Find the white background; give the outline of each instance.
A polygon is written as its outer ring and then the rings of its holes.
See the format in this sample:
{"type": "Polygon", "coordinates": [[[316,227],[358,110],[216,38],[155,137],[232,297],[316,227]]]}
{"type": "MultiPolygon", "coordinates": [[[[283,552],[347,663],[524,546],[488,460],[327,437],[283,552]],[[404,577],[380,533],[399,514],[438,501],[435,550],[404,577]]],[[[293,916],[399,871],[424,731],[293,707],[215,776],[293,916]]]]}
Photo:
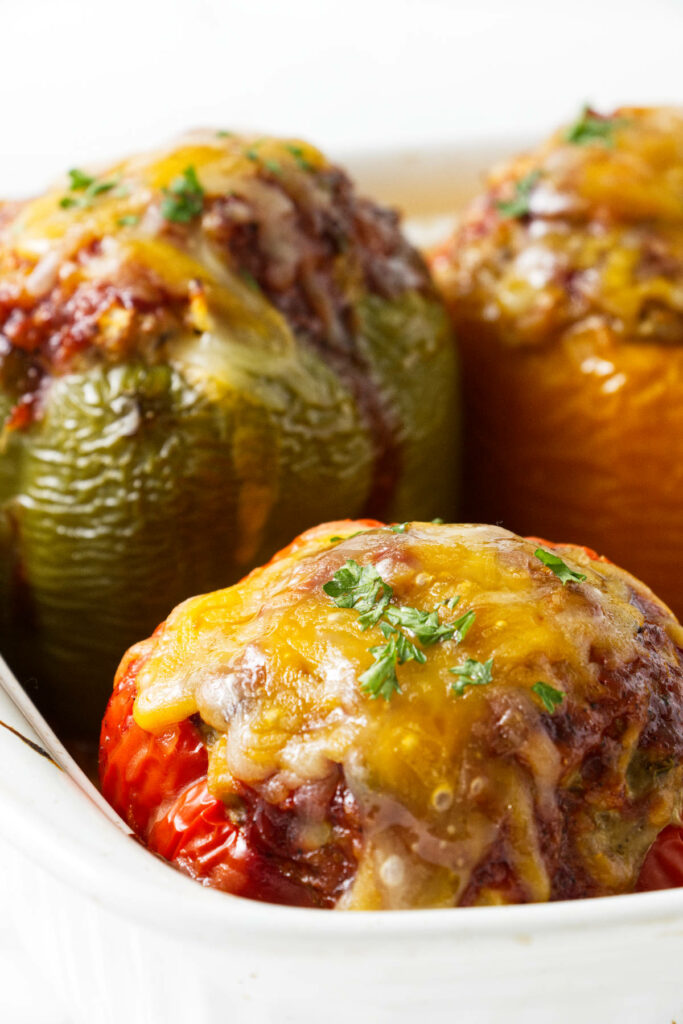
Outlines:
{"type": "Polygon", "coordinates": [[[191,124],[242,127],[307,136],[332,151],[450,139],[529,134],[571,116],[584,98],[604,106],[619,103],[682,100],[683,3],[679,0],[575,0],[571,2],[509,0],[269,0],[0,0],[0,194],[31,192],[66,167],[155,143],[191,124]]]}
{"type": "MultiPolygon", "coordinates": [[[[189,126],[208,125],[304,136],[335,154],[398,146],[402,148],[539,135],[574,113],[585,99],[604,109],[620,103],[683,102],[683,0],[538,2],[527,0],[337,0],[193,0],[0,0],[0,196],[31,194],[66,169],[160,142],[189,126]]],[[[20,953],[2,920],[2,890],[13,883],[3,872],[0,857],[0,1023],[7,1024],[68,1024],[68,1009],[57,1008],[20,953]]]]}

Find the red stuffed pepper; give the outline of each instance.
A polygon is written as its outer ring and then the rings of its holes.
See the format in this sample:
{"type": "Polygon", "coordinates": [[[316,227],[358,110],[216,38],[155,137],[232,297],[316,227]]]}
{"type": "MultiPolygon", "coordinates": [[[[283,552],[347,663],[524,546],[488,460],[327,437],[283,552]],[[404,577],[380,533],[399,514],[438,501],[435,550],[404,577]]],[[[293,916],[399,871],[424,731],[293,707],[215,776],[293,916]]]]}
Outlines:
{"type": "Polygon", "coordinates": [[[683,630],[668,609],[637,579],[586,549],[521,538],[498,527],[408,523],[389,527],[364,520],[329,523],[307,532],[265,566],[231,588],[185,601],[149,638],[124,656],[102,729],[101,774],[103,793],[148,847],[204,884],[252,898],[302,906],[371,909],[532,902],[612,894],[683,883],[683,844],[679,827],[683,768],[683,630]]]}

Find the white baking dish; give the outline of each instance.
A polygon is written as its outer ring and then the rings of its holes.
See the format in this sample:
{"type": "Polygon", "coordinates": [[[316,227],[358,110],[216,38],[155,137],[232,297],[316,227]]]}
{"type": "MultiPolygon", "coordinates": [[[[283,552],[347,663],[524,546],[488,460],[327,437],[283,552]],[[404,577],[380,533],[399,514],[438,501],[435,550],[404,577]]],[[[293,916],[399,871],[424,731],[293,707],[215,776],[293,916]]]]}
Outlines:
{"type": "MultiPolygon", "coordinates": [[[[36,988],[47,978],[71,1012],[73,1024],[344,1024],[351,1020],[371,1024],[576,1024],[666,1024],[683,1019],[683,890],[532,906],[370,913],[325,912],[261,905],[200,887],[145,851],[105,805],[12,680],[7,681],[14,700],[0,689],[0,720],[49,750],[63,771],[8,729],[0,729],[0,835],[7,846],[7,913],[35,966],[36,988]]],[[[382,198],[397,201],[416,214],[434,216],[454,208],[476,185],[479,170],[500,154],[518,147],[518,142],[489,149],[391,154],[348,161],[364,187],[382,198]]]]}

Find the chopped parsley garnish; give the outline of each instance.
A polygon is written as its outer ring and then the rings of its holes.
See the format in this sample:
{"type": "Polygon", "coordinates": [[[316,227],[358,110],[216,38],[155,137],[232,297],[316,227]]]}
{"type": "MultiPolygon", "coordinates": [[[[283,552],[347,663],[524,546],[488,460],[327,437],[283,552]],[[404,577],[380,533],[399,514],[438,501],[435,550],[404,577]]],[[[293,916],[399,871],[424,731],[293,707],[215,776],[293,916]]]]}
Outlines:
{"type": "Polygon", "coordinates": [[[409,661],[414,660],[421,664],[426,663],[426,655],[414,644],[412,640],[387,622],[380,622],[380,630],[387,639],[395,639],[397,649],[398,653],[399,663],[403,663],[409,661]]]}
{"type": "Polygon", "coordinates": [[[339,542],[345,540],[351,539],[367,531],[360,530],[346,536],[336,535],[332,536],[328,538],[329,542],[339,542]]]}
{"type": "Polygon", "coordinates": [[[100,181],[77,168],[71,168],[68,173],[70,181],[70,191],[80,193],[76,196],[66,195],[59,200],[59,205],[62,209],[79,208],[84,209],[90,207],[96,197],[118,187],[118,180],[106,180],[100,181]]]}
{"type": "Polygon", "coordinates": [[[464,638],[474,622],[476,617],[476,613],[472,608],[452,623],[454,633],[457,637],[458,642],[461,642],[464,638]]]}
{"type": "Polygon", "coordinates": [[[269,171],[276,176],[282,175],[282,166],[278,160],[272,159],[262,159],[262,165],[269,171]]]}
{"type": "Polygon", "coordinates": [[[387,644],[371,647],[370,652],[373,656],[374,664],[362,674],[359,679],[361,690],[373,698],[383,697],[387,702],[395,692],[402,692],[396,673],[396,669],[399,659],[398,649],[396,638],[392,637],[387,644]]]}
{"type": "Polygon", "coordinates": [[[218,130],[215,135],[219,138],[225,138],[233,136],[233,132],[225,130],[218,130]]]}
{"type": "Polygon", "coordinates": [[[529,214],[531,193],[541,175],[540,170],[534,170],[523,177],[516,183],[514,196],[509,200],[501,200],[496,203],[497,208],[504,218],[520,218],[529,214]]]}
{"type": "Polygon", "coordinates": [[[351,558],[337,571],[332,579],[323,585],[324,592],[333,599],[337,606],[343,608],[355,608],[359,613],[359,621],[363,630],[378,622],[388,605],[393,592],[391,587],[385,583],[373,565],[361,566],[351,558]]]}
{"type": "Polygon", "coordinates": [[[577,145],[587,145],[598,141],[609,148],[614,146],[614,131],[624,124],[624,119],[618,118],[603,117],[592,112],[588,105],[584,105],[579,117],[565,132],[565,141],[577,145]]]}
{"type": "Polygon", "coordinates": [[[531,688],[533,692],[539,696],[546,710],[551,713],[564,701],[564,694],[549,684],[542,681],[537,681],[531,688]]]}
{"type": "Polygon", "coordinates": [[[409,638],[383,621],[379,626],[389,642],[369,648],[374,660],[374,664],[361,675],[359,680],[362,691],[374,698],[381,696],[386,700],[390,699],[394,692],[402,693],[396,672],[397,665],[413,660],[424,665],[426,656],[409,638]]]}
{"type": "Polygon", "coordinates": [[[247,159],[253,162],[258,163],[269,172],[275,176],[281,176],[283,172],[282,164],[277,159],[264,157],[259,154],[258,148],[264,140],[258,140],[245,150],[245,155],[247,159]]]}
{"type": "Polygon", "coordinates": [[[404,523],[396,524],[392,525],[390,528],[393,533],[400,534],[405,533],[408,523],[404,523]]]}
{"type": "Polygon", "coordinates": [[[459,595],[456,595],[449,598],[443,602],[444,606],[445,606],[451,609],[455,608],[461,599],[459,595]]]}
{"type": "Polygon", "coordinates": [[[444,524],[444,522],[443,518],[437,517],[431,520],[432,524],[436,524],[439,525],[444,524]]]}
{"type": "Polygon", "coordinates": [[[582,582],[587,578],[585,574],[570,569],[564,561],[557,555],[544,549],[539,547],[533,554],[560,579],[564,586],[569,582],[582,582]]]}
{"type": "Polygon", "coordinates": [[[72,191],[81,191],[86,189],[94,183],[96,179],[77,168],[73,168],[68,171],[68,173],[70,180],[70,185],[69,186],[72,191]]]}
{"type": "Polygon", "coordinates": [[[196,171],[193,165],[189,165],[181,174],[172,181],[169,187],[163,190],[164,196],[161,206],[162,216],[167,220],[178,223],[188,223],[202,213],[205,192],[198,179],[196,171]]]}
{"type": "Polygon", "coordinates": [[[448,669],[451,673],[459,677],[457,682],[453,684],[452,689],[457,696],[462,696],[467,686],[475,686],[488,685],[492,680],[493,658],[489,658],[486,662],[480,662],[468,656],[462,665],[448,669]]]}
{"type": "Polygon", "coordinates": [[[435,643],[452,638],[456,630],[456,624],[446,624],[440,622],[437,611],[422,611],[409,606],[403,606],[389,605],[386,610],[385,617],[393,625],[410,629],[423,646],[429,646],[435,643]]]}
{"type": "Polygon", "coordinates": [[[292,155],[300,168],[305,171],[312,170],[312,165],[304,156],[303,147],[293,144],[287,144],[285,147],[288,152],[292,155]]]}
{"type": "Polygon", "coordinates": [[[107,192],[117,187],[118,181],[103,181],[101,182],[93,182],[86,190],[86,195],[94,197],[107,192]]]}
{"type": "Polygon", "coordinates": [[[117,224],[122,227],[131,226],[135,226],[139,221],[139,216],[134,214],[128,214],[118,218],[117,224]]]}
{"type": "MultiPolygon", "coordinates": [[[[350,558],[322,588],[338,607],[355,609],[359,614],[359,626],[363,630],[378,624],[388,643],[369,648],[374,660],[373,665],[360,676],[361,690],[374,698],[382,696],[388,701],[394,692],[400,692],[396,670],[397,666],[411,660],[423,664],[427,661],[425,652],[418,647],[412,637],[423,647],[455,638],[456,643],[460,642],[472,624],[476,614],[472,609],[450,624],[440,622],[437,610],[425,611],[408,606],[390,604],[394,589],[382,579],[374,565],[362,566],[350,558]]],[[[448,607],[454,607],[459,597],[450,598],[448,607]]]]}

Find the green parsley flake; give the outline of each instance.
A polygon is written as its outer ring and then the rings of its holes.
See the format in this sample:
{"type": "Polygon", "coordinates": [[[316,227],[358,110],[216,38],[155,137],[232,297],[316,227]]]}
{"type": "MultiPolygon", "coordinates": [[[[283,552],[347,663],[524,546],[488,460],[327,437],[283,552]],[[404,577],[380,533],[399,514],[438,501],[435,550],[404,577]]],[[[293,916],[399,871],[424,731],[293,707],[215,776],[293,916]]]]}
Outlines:
{"type": "Polygon", "coordinates": [[[364,672],[359,679],[361,690],[375,700],[380,696],[389,702],[394,692],[402,693],[396,672],[396,668],[399,658],[396,639],[392,638],[388,643],[370,648],[374,661],[373,665],[364,672]]]}
{"type": "Polygon", "coordinates": [[[359,612],[359,622],[363,630],[378,622],[388,605],[393,592],[391,587],[385,583],[373,565],[361,566],[351,558],[335,574],[332,580],[323,585],[324,592],[331,597],[336,605],[341,608],[353,608],[359,612]]]}
{"type": "Polygon", "coordinates": [[[462,665],[448,669],[451,673],[459,677],[457,682],[453,684],[452,689],[457,696],[462,696],[467,686],[477,686],[488,685],[492,680],[492,674],[493,658],[489,658],[486,662],[482,663],[473,658],[467,657],[462,665]]]}
{"type": "Polygon", "coordinates": [[[351,539],[367,531],[360,530],[346,536],[336,535],[328,538],[329,542],[334,543],[342,541],[351,539]]]}
{"type": "Polygon", "coordinates": [[[117,223],[120,226],[124,227],[137,225],[139,222],[139,216],[134,214],[128,214],[118,218],[117,223]]]}
{"type": "Polygon", "coordinates": [[[219,138],[226,138],[231,137],[235,134],[233,132],[225,130],[218,130],[215,135],[219,138]]]}
{"type": "Polygon", "coordinates": [[[305,171],[309,171],[313,169],[313,165],[304,157],[303,147],[292,144],[285,145],[285,149],[292,155],[300,168],[305,171]]]}
{"type": "Polygon", "coordinates": [[[391,531],[397,534],[401,534],[405,533],[408,523],[403,523],[395,524],[390,527],[391,531]]]}
{"type": "Polygon", "coordinates": [[[465,637],[474,622],[476,617],[476,613],[474,610],[470,609],[452,623],[453,630],[454,634],[457,638],[457,642],[460,643],[465,637]]]}
{"type": "Polygon", "coordinates": [[[518,181],[515,186],[515,194],[512,199],[499,201],[496,204],[498,210],[505,218],[522,218],[530,213],[530,201],[532,192],[541,175],[540,170],[534,170],[518,181]]]}
{"type": "Polygon", "coordinates": [[[542,681],[537,681],[530,689],[539,696],[546,710],[551,713],[564,701],[564,694],[549,684],[542,681]]]}
{"type": "Polygon", "coordinates": [[[403,663],[413,660],[421,664],[426,663],[426,655],[407,637],[402,633],[386,622],[380,622],[380,629],[386,639],[395,638],[398,653],[399,663],[403,663]]]}
{"type": "Polygon", "coordinates": [[[282,164],[277,159],[271,158],[264,158],[258,153],[257,148],[263,140],[259,140],[245,150],[245,154],[246,158],[253,162],[262,164],[260,165],[275,176],[281,176],[283,172],[282,164]]]}
{"type": "Polygon", "coordinates": [[[73,168],[68,171],[68,173],[70,180],[70,185],[69,186],[72,191],[82,191],[86,189],[95,182],[95,178],[77,168],[73,168]]]}
{"type": "Polygon", "coordinates": [[[423,611],[407,606],[388,605],[384,616],[393,625],[409,629],[424,646],[429,646],[440,641],[449,639],[455,634],[456,624],[445,624],[440,622],[437,611],[423,611]]]}
{"type": "Polygon", "coordinates": [[[557,555],[544,549],[539,547],[533,554],[560,579],[564,586],[569,582],[581,582],[587,579],[585,574],[570,569],[564,561],[557,555]]]}
{"type": "Polygon", "coordinates": [[[387,702],[395,692],[402,693],[396,671],[397,665],[413,660],[424,665],[426,658],[425,654],[409,639],[386,623],[381,623],[380,628],[389,641],[385,644],[371,647],[370,652],[373,656],[374,664],[362,674],[359,679],[361,690],[372,698],[383,697],[387,702]]]}
{"type": "Polygon", "coordinates": [[[163,190],[164,197],[161,206],[162,216],[167,220],[177,223],[188,223],[202,213],[205,193],[198,179],[196,171],[193,165],[189,165],[178,177],[173,180],[168,188],[163,190]]]}
{"type": "Polygon", "coordinates": [[[107,180],[99,181],[95,178],[76,168],[72,168],[68,173],[70,180],[70,191],[83,194],[76,196],[64,196],[60,198],[58,205],[63,209],[78,208],[85,209],[91,207],[95,198],[112,190],[118,186],[118,180],[107,180]]]}
{"type": "Polygon", "coordinates": [[[104,181],[100,182],[93,182],[86,190],[86,194],[92,197],[95,197],[110,191],[116,187],[118,183],[115,181],[104,181]]]}
{"type": "Polygon", "coordinates": [[[449,598],[443,602],[444,606],[448,607],[450,609],[454,609],[457,605],[461,599],[459,595],[456,595],[449,598]]]}
{"type": "Polygon", "coordinates": [[[444,522],[443,518],[438,517],[431,520],[432,524],[442,525],[444,522]]]}
{"type": "Polygon", "coordinates": [[[609,148],[614,147],[614,132],[625,124],[625,119],[605,117],[593,113],[588,105],[584,105],[579,117],[566,131],[564,137],[567,142],[576,145],[587,145],[593,143],[600,143],[609,148]]]}
{"type": "MultiPolygon", "coordinates": [[[[407,606],[389,604],[394,593],[391,586],[384,581],[373,565],[362,566],[350,558],[323,587],[323,591],[341,608],[354,608],[359,614],[359,626],[363,630],[378,624],[388,643],[370,648],[375,663],[360,676],[361,689],[372,697],[383,696],[388,700],[393,692],[400,691],[395,666],[413,660],[424,665],[427,656],[403,630],[408,630],[424,648],[439,642],[453,639],[459,644],[473,623],[476,613],[471,610],[452,623],[442,623],[438,616],[438,610],[424,611],[407,606]]],[[[459,600],[459,596],[449,599],[448,606],[452,608],[459,600]]],[[[344,538],[330,537],[331,542],[344,538]]]]}

